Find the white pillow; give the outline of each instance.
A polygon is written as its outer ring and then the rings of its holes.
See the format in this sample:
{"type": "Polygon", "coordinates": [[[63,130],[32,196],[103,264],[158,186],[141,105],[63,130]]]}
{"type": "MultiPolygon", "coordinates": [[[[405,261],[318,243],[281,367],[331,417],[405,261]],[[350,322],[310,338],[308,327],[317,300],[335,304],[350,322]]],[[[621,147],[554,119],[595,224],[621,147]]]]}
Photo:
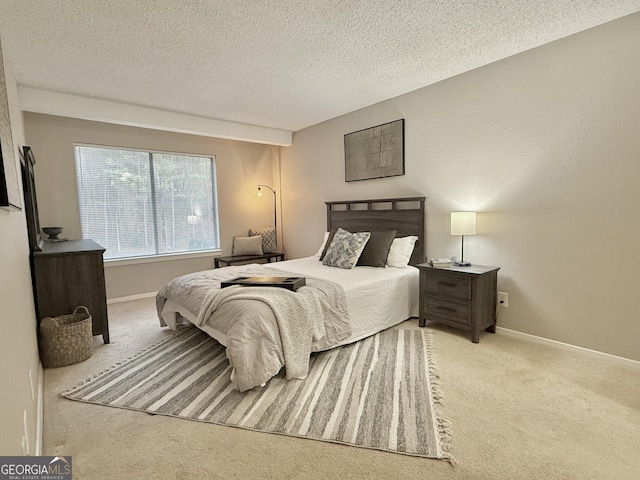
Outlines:
{"type": "Polygon", "coordinates": [[[314,256],[319,258],[324,250],[325,245],[329,235],[329,232],[325,232],[324,235],[323,241],[319,249],[315,255],[314,256]]]}
{"type": "Polygon", "coordinates": [[[389,253],[387,257],[386,265],[390,267],[398,267],[402,268],[407,267],[411,258],[415,244],[418,239],[418,236],[409,236],[405,237],[395,238],[392,243],[389,253]]]}
{"type": "Polygon", "coordinates": [[[356,264],[366,244],[370,237],[370,232],[351,233],[345,230],[338,228],[328,249],[322,261],[323,265],[347,269],[352,269],[356,264]]]}

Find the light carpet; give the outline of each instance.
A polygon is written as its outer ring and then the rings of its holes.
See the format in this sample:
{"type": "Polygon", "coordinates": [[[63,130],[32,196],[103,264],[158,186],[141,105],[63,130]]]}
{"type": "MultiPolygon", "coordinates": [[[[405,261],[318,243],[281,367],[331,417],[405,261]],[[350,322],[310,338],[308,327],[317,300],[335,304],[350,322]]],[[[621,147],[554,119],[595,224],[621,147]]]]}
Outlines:
{"type": "Polygon", "coordinates": [[[390,329],[361,341],[311,356],[309,374],[305,380],[285,380],[282,372],[263,387],[240,393],[230,383],[231,368],[222,345],[195,327],[184,330],[169,339],[151,347],[87,381],[63,394],[73,400],[285,435],[306,438],[423,457],[449,459],[450,424],[440,417],[438,410],[440,396],[432,358],[430,335],[426,330],[390,329]]]}

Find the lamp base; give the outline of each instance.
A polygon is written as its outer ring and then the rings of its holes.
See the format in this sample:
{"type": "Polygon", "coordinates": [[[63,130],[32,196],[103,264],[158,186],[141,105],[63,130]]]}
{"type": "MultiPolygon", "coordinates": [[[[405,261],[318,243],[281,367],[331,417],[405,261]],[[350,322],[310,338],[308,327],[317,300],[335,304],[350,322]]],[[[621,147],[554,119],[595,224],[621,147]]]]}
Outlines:
{"type": "Polygon", "coordinates": [[[453,264],[454,266],[463,267],[471,266],[471,263],[467,261],[462,261],[458,262],[454,262],[453,264]]]}

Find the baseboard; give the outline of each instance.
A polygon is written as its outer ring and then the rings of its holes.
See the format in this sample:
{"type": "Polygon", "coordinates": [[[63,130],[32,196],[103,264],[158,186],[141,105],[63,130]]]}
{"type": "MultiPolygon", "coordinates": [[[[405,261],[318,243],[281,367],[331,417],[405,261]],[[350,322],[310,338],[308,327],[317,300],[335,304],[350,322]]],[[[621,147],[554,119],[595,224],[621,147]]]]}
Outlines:
{"type": "Polygon", "coordinates": [[[134,295],[122,297],[112,298],[107,300],[107,304],[119,303],[128,301],[141,299],[146,298],[155,297],[157,292],[149,292],[147,293],[146,293],[134,295]]]}
{"type": "Polygon", "coordinates": [[[43,452],[43,438],[44,404],[44,373],[42,363],[39,363],[39,367],[37,397],[37,402],[36,433],[35,456],[42,456],[43,452]]]}
{"type": "Polygon", "coordinates": [[[640,370],[640,361],[625,358],[565,343],[513,330],[497,326],[495,332],[503,335],[526,340],[533,342],[547,345],[569,351],[585,354],[592,357],[611,362],[628,367],[640,370]]]}

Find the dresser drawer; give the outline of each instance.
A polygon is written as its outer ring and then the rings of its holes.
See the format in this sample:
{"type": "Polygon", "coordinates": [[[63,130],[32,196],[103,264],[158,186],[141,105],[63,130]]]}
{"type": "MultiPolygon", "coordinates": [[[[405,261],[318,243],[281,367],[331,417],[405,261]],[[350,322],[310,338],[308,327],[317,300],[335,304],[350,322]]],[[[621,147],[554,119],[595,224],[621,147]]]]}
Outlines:
{"type": "Polygon", "coordinates": [[[427,294],[431,294],[454,297],[466,300],[470,300],[472,296],[472,279],[467,276],[457,276],[446,274],[441,274],[434,272],[429,272],[426,276],[426,290],[427,294]]]}
{"type": "Polygon", "coordinates": [[[449,299],[443,299],[431,297],[427,297],[426,302],[426,317],[437,317],[448,322],[452,322],[464,325],[470,325],[471,321],[471,307],[469,302],[460,302],[449,299]]]}

